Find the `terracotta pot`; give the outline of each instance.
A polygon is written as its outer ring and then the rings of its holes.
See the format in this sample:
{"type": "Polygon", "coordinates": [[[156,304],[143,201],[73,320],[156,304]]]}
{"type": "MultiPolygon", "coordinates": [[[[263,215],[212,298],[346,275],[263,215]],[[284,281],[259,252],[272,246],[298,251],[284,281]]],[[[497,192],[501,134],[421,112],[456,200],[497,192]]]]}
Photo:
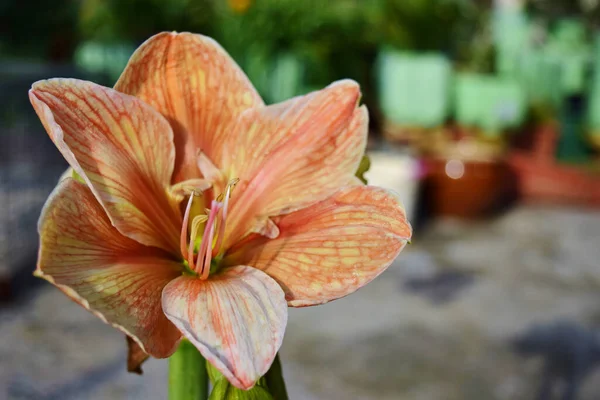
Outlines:
{"type": "Polygon", "coordinates": [[[427,210],[434,216],[450,216],[470,219],[481,218],[490,216],[507,204],[513,197],[515,181],[510,169],[505,162],[498,160],[481,161],[440,158],[431,158],[425,160],[427,171],[424,187],[424,194],[427,210]]]}
{"type": "Polygon", "coordinates": [[[589,170],[584,166],[565,165],[557,163],[554,156],[559,132],[556,124],[547,124],[539,127],[531,132],[534,140],[529,151],[515,150],[508,156],[509,163],[516,174],[519,194],[525,201],[554,204],[567,204],[589,206],[596,208],[600,207],[600,173],[589,170]]]}
{"type": "Polygon", "coordinates": [[[510,164],[518,176],[519,195],[526,201],[553,204],[578,205],[590,206],[596,208],[600,207],[600,174],[589,172],[580,167],[538,161],[530,155],[519,153],[515,153],[510,156],[510,164]]]}

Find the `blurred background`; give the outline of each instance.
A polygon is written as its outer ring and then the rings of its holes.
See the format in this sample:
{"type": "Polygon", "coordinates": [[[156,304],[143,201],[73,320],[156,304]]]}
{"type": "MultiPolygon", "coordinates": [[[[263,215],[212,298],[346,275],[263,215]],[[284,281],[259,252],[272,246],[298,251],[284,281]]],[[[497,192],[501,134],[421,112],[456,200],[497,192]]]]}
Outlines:
{"type": "Polygon", "coordinates": [[[123,336],[74,304],[47,283],[33,278],[37,245],[36,223],[42,204],[66,166],[37,119],[26,96],[34,80],[61,76],[88,79],[111,87],[134,49],[152,34],[165,30],[190,31],[213,36],[239,62],[268,104],[318,89],[339,78],[357,79],[371,114],[368,183],[393,189],[402,197],[416,232],[413,241],[384,275],[356,294],[324,306],[290,311],[290,322],[281,355],[291,399],[424,399],[600,399],[600,190],[600,0],[90,0],[0,0],[0,399],[166,399],[166,360],[149,360],[142,377],[126,374],[123,336]]]}

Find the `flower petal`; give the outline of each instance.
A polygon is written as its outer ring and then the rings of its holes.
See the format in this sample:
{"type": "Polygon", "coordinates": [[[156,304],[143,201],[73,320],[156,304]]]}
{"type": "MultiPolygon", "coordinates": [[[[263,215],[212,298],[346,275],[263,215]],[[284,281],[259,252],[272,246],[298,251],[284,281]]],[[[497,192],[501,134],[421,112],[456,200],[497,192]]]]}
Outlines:
{"type": "Polygon", "coordinates": [[[274,106],[249,110],[241,117],[227,146],[226,165],[230,165],[229,176],[241,179],[238,190],[240,197],[233,196],[228,226],[234,229],[228,236],[229,244],[245,234],[256,224],[254,220],[290,212],[322,200],[350,181],[360,161],[366,142],[368,116],[365,108],[355,109],[360,93],[358,85],[352,81],[347,80],[334,83],[325,89],[274,106]]]}
{"type": "Polygon", "coordinates": [[[39,258],[35,275],[43,278],[55,285],[75,301],[103,320],[132,337],[145,352],[155,357],[166,357],[173,353],[181,336],[179,332],[165,316],[161,307],[161,292],[167,283],[182,273],[177,264],[164,258],[165,253],[159,249],[146,247],[120,234],[113,226],[87,186],[71,178],[61,181],[45,205],[39,224],[40,240],[39,258]]]}
{"type": "Polygon", "coordinates": [[[162,116],[138,99],[89,82],[70,79],[54,79],[35,83],[30,92],[30,100],[49,135],[68,162],[88,185],[105,210],[114,226],[123,234],[143,244],[176,251],[179,247],[178,239],[181,222],[181,215],[174,200],[167,195],[174,163],[174,148],[171,128],[162,116]]]}
{"type": "Polygon", "coordinates": [[[127,371],[141,375],[143,372],[141,366],[149,357],[136,341],[130,337],[131,336],[126,335],[126,339],[128,351],[127,362],[127,371]]]}
{"type": "Polygon", "coordinates": [[[366,186],[353,186],[341,190],[331,197],[319,203],[275,220],[281,234],[273,240],[258,236],[249,239],[234,248],[225,261],[228,264],[244,263],[262,270],[278,281],[284,290],[289,306],[307,306],[321,304],[348,295],[371,281],[387,268],[403,248],[411,236],[411,228],[406,219],[404,210],[399,200],[384,189],[366,186]]]}
{"type": "Polygon", "coordinates": [[[178,278],[166,286],[163,292],[163,309],[166,315],[199,350],[206,359],[216,368],[235,386],[241,389],[250,389],[259,378],[267,372],[281,345],[287,320],[287,307],[283,292],[277,283],[261,271],[245,266],[236,266],[228,268],[206,280],[185,276],[178,278]]]}
{"type": "Polygon", "coordinates": [[[243,72],[220,45],[210,38],[198,34],[165,32],[154,36],[141,45],[132,56],[125,70],[115,86],[116,90],[139,97],[163,114],[172,124],[175,134],[177,150],[177,158],[174,182],[199,177],[196,165],[196,150],[201,149],[213,162],[220,160],[222,144],[240,113],[248,108],[263,105],[261,98],[243,72]]]}
{"type": "Polygon", "coordinates": [[[269,196],[269,203],[260,211],[263,215],[274,216],[295,211],[329,196],[338,189],[347,185],[353,181],[354,176],[366,147],[368,130],[368,111],[364,105],[355,111],[347,127],[336,135],[330,136],[329,141],[315,151],[308,157],[302,160],[302,165],[292,169],[281,179],[276,188],[269,196]]]}

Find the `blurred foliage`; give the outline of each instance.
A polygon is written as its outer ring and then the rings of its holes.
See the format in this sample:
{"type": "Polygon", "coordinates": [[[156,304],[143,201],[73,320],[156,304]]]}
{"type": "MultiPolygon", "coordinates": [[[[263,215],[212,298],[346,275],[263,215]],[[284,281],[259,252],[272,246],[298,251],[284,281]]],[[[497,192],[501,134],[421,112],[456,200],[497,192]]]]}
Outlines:
{"type": "Polygon", "coordinates": [[[61,0],[57,1],[37,0],[29,0],[25,3],[18,0],[1,0],[0,5],[0,55],[10,55],[25,58],[62,61],[70,58],[78,40],[77,23],[78,0],[61,0]]]}
{"type": "Polygon", "coordinates": [[[529,0],[528,8],[530,12],[541,17],[547,21],[551,22],[559,19],[568,18],[583,18],[589,26],[596,28],[600,27],[600,0],[529,0]]]}
{"type": "Polygon", "coordinates": [[[471,56],[471,40],[478,32],[482,8],[470,0],[338,0],[327,2],[320,0],[255,0],[250,4],[246,3],[243,12],[227,3],[220,3],[216,15],[219,28],[214,35],[244,68],[254,82],[261,82],[261,77],[253,75],[262,73],[266,81],[271,68],[266,64],[280,53],[292,53],[303,67],[303,91],[322,86],[336,79],[351,78],[362,83],[365,103],[373,105],[372,70],[377,54],[383,45],[404,49],[441,51],[461,59],[477,58],[471,56]]]}
{"type": "MultiPolygon", "coordinates": [[[[278,53],[292,53],[307,66],[304,77],[309,85],[319,85],[343,76],[363,80],[379,46],[385,45],[420,51],[441,50],[467,69],[480,71],[489,68],[490,49],[489,18],[490,0],[194,0],[62,0],[51,2],[44,0],[29,0],[26,6],[19,0],[0,1],[0,52],[17,55],[33,55],[40,58],[68,56],[80,39],[107,42],[123,41],[137,45],[156,32],[170,30],[199,32],[215,37],[239,60],[250,58],[269,58],[278,53]]],[[[600,0],[529,0],[528,7],[535,14],[549,20],[567,16],[584,15],[591,23],[600,21],[600,0]]]]}
{"type": "Polygon", "coordinates": [[[211,22],[214,21],[214,7],[215,1],[206,0],[82,0],[79,10],[79,28],[84,38],[99,41],[127,41],[140,42],[157,32],[173,30],[182,31],[194,31],[210,35],[211,22]]]}
{"type": "Polygon", "coordinates": [[[218,12],[220,29],[216,34],[225,47],[238,58],[255,53],[271,54],[290,50],[310,64],[308,82],[319,85],[340,77],[365,78],[365,67],[371,65],[379,48],[383,45],[390,45],[397,48],[427,51],[434,50],[460,56],[466,53],[474,33],[478,31],[483,9],[471,0],[340,0],[325,2],[318,0],[256,0],[242,15],[222,5],[218,12]],[[323,65],[329,66],[330,70],[324,69],[323,65]]]}
{"type": "MultiPolygon", "coordinates": [[[[31,0],[26,8],[19,0],[0,1],[0,28],[3,33],[0,43],[0,52],[20,56],[32,55],[38,58],[70,59],[81,41],[102,47],[104,43],[108,52],[121,45],[134,47],[155,33],[169,30],[199,32],[216,38],[241,65],[268,101],[274,101],[320,87],[340,78],[353,78],[363,86],[364,100],[369,106],[374,106],[374,64],[380,50],[385,47],[423,52],[439,51],[450,57],[461,72],[492,72],[494,63],[494,51],[491,27],[491,0],[168,0],[65,0],[54,2],[31,0]]],[[[592,22],[598,12],[600,0],[530,0],[529,7],[534,14],[549,20],[565,15],[584,14],[592,22]]],[[[95,60],[101,52],[83,52],[81,45],[75,55],[82,60],[95,60]]],[[[116,64],[108,56],[105,63],[116,64]]]]}
{"type": "Polygon", "coordinates": [[[70,54],[78,39],[109,43],[120,42],[138,44],[156,32],[170,30],[199,32],[215,37],[242,64],[254,64],[258,68],[261,64],[260,60],[269,60],[281,53],[293,54],[304,67],[302,79],[307,87],[320,86],[335,79],[347,77],[367,82],[378,48],[382,45],[389,45],[403,49],[438,50],[467,59],[470,45],[484,6],[473,0],[336,0],[325,2],[321,0],[67,0],[56,2],[33,0],[36,4],[26,7],[18,0],[1,2],[2,27],[13,48],[8,51],[14,54],[21,52],[47,56],[46,48],[57,47],[49,42],[60,36],[75,42],[68,45],[70,54]],[[20,46],[27,40],[32,46],[20,46]]]}
{"type": "MultiPolygon", "coordinates": [[[[47,32],[76,41],[80,38],[98,43],[124,42],[137,45],[156,32],[170,30],[199,32],[215,37],[245,68],[268,73],[275,67],[266,64],[283,54],[290,69],[295,69],[289,60],[291,54],[302,67],[303,90],[321,86],[333,80],[345,77],[356,79],[366,85],[371,79],[372,64],[381,45],[389,45],[404,49],[427,50],[439,50],[468,60],[471,40],[477,27],[482,8],[471,0],[340,0],[324,2],[320,0],[88,0],[53,2],[34,0],[35,7],[24,7],[16,0],[3,3],[0,15],[11,16],[3,26],[9,38],[15,36],[31,42],[37,47],[28,49],[18,45],[14,48],[45,56],[47,52],[41,49],[53,47],[42,39],[51,40],[47,32]],[[38,24],[27,23],[33,18],[38,24]]],[[[71,55],[74,44],[70,43],[67,52],[71,55]]]]}
{"type": "Polygon", "coordinates": [[[305,0],[301,2],[293,0],[256,0],[242,14],[223,3],[216,14],[220,28],[214,35],[232,55],[252,74],[252,69],[259,70],[269,69],[264,64],[280,53],[292,53],[304,67],[302,80],[306,89],[322,86],[336,79],[345,78],[352,78],[362,82],[369,82],[370,67],[375,57],[378,39],[378,31],[372,27],[378,24],[380,1],[340,0],[329,2],[318,0],[305,0]]]}
{"type": "Polygon", "coordinates": [[[468,41],[469,37],[463,34],[465,28],[469,28],[475,21],[476,2],[471,1],[449,0],[393,0],[391,1],[383,1],[381,20],[382,38],[385,43],[401,48],[406,48],[423,51],[438,50],[449,52],[455,51],[457,47],[462,45],[461,41],[468,41]]]}
{"type": "Polygon", "coordinates": [[[64,0],[57,3],[37,0],[34,7],[24,7],[19,0],[8,0],[8,5],[0,6],[1,15],[11,15],[5,38],[17,36],[21,39],[8,41],[15,49],[7,52],[18,55],[17,49],[47,58],[48,48],[63,48],[64,58],[76,58],[79,66],[88,65],[114,80],[115,71],[122,63],[106,55],[114,49],[130,46],[134,47],[159,31],[191,31],[211,36],[221,43],[247,73],[267,102],[272,102],[321,87],[341,78],[354,79],[361,84],[364,102],[377,114],[374,64],[382,47],[421,51],[441,51],[459,64],[460,68],[479,72],[488,70],[491,63],[491,44],[487,19],[490,0],[180,0],[64,0]],[[48,42],[55,36],[71,42],[56,45],[48,42]],[[28,49],[19,46],[20,40],[36,45],[28,49]]]}

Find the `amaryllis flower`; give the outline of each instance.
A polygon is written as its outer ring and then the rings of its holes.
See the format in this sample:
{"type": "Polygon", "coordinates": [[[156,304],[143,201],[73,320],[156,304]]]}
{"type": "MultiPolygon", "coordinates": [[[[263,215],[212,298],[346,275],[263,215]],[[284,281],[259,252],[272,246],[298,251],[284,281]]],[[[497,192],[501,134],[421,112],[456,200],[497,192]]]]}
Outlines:
{"type": "Polygon", "coordinates": [[[348,295],[374,279],[394,260],[412,234],[399,199],[382,189],[363,185],[353,176],[365,150],[368,114],[365,107],[358,107],[360,91],[355,81],[338,81],[325,89],[266,107],[244,74],[219,45],[209,38],[192,34],[163,33],[150,38],[134,54],[114,89],[75,79],[53,79],[35,83],[30,92],[30,100],[49,135],[76,174],[61,180],[44,207],[39,224],[41,240],[36,275],[48,280],[96,316],[127,334],[144,352],[159,359],[170,356],[184,336],[235,386],[247,390],[268,370],[282,342],[287,319],[287,307],[315,306],[348,295]]]}

